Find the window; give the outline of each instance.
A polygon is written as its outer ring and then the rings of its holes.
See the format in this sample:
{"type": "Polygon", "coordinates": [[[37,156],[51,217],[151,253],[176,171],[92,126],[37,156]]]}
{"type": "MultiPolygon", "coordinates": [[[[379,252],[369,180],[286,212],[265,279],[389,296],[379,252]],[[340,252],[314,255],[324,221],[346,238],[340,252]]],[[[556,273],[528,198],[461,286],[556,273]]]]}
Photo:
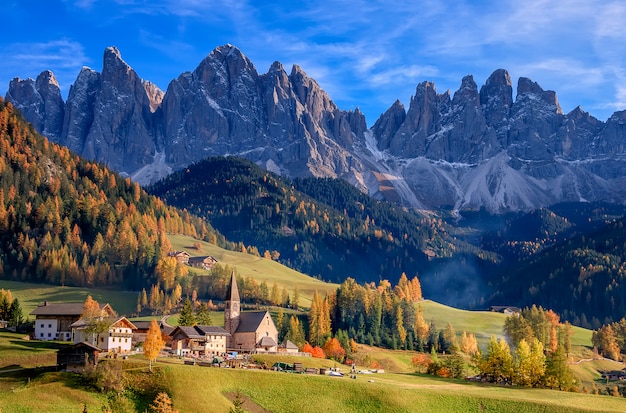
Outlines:
{"type": "Polygon", "coordinates": [[[40,333],[40,337],[44,338],[42,337],[44,337],[44,333],[40,333]]]}
{"type": "Polygon", "coordinates": [[[128,340],[126,337],[124,342],[127,343],[128,341],[128,340]]]}
{"type": "Polygon", "coordinates": [[[48,328],[52,328],[52,325],[50,324],[48,324],[48,328]]]}
{"type": "Polygon", "coordinates": [[[39,326],[42,328],[44,328],[44,324],[43,323],[39,326]]]}
{"type": "Polygon", "coordinates": [[[50,338],[51,337],[51,333],[48,333],[48,337],[50,338]]]}

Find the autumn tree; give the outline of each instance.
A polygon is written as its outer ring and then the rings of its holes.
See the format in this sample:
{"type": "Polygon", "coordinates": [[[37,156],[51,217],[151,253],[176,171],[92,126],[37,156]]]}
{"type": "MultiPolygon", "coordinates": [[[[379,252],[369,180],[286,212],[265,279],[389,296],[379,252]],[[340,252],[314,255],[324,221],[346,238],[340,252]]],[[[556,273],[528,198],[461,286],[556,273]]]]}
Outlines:
{"type": "Polygon", "coordinates": [[[471,356],[479,352],[478,348],[477,341],[473,333],[466,333],[466,331],[463,331],[461,339],[461,351],[466,354],[471,356]]]}
{"type": "Polygon", "coordinates": [[[499,383],[506,383],[510,382],[513,374],[513,360],[509,346],[506,341],[502,338],[499,340],[494,336],[492,336],[488,344],[487,352],[485,357],[479,358],[476,366],[479,370],[489,381],[499,383]]]}
{"type": "Polygon", "coordinates": [[[325,342],[327,337],[331,336],[331,320],[328,299],[327,295],[323,300],[319,293],[315,291],[310,308],[308,320],[309,320],[309,342],[315,345],[320,345],[325,342]]]}
{"type": "Polygon", "coordinates": [[[98,302],[88,295],[83,305],[83,310],[81,314],[81,318],[84,322],[84,331],[88,334],[92,334],[92,340],[95,340],[98,335],[107,332],[115,316],[115,313],[109,313],[102,308],[98,302]]]}
{"type": "Polygon", "coordinates": [[[159,325],[156,319],[157,318],[153,318],[143,345],[144,356],[149,360],[149,369],[152,373],[152,362],[155,361],[158,355],[162,349],[164,347],[165,343],[162,336],[159,325]]]}
{"type": "Polygon", "coordinates": [[[534,338],[531,346],[523,339],[519,342],[515,351],[513,383],[522,386],[533,387],[539,384],[545,372],[546,366],[546,361],[544,353],[544,345],[536,338],[534,338]]]}
{"type": "Polygon", "coordinates": [[[295,344],[300,348],[304,346],[305,340],[304,331],[301,323],[298,317],[292,315],[289,319],[289,326],[285,338],[289,340],[295,344]]]}
{"type": "Polygon", "coordinates": [[[173,409],[173,403],[169,395],[165,392],[159,392],[153,402],[150,406],[150,412],[155,413],[177,413],[178,411],[173,409]]]}
{"type": "Polygon", "coordinates": [[[328,338],[328,339],[323,348],[324,352],[328,358],[332,359],[341,363],[345,357],[346,353],[345,349],[341,345],[341,344],[337,338],[328,338]]]}

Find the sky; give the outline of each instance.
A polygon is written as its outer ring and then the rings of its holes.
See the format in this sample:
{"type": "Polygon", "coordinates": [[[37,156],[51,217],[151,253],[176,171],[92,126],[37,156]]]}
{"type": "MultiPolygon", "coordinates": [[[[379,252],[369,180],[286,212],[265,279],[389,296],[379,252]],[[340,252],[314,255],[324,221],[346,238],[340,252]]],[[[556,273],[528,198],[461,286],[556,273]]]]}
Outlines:
{"type": "Polygon", "coordinates": [[[439,93],[458,91],[463,76],[471,74],[480,89],[491,73],[500,68],[506,69],[511,76],[515,96],[518,77],[529,77],[545,90],[554,90],[565,114],[578,106],[604,122],[614,112],[626,108],[626,2],[606,0],[525,0],[460,0],[456,1],[416,0],[390,2],[374,0],[301,1],[195,0],[46,0],[1,0],[0,5],[3,33],[0,37],[0,94],[4,95],[13,77],[34,78],[43,70],[51,70],[58,79],[64,98],[83,65],[101,72],[103,52],[107,46],[117,46],[124,60],[144,79],[150,80],[165,91],[170,81],[186,71],[193,71],[214,48],[229,43],[239,48],[253,63],[260,75],[267,72],[273,61],[281,61],[288,73],[296,63],[325,90],[340,109],[352,110],[358,107],[365,115],[369,126],[398,99],[408,108],[417,85],[424,81],[433,81],[439,93]]]}

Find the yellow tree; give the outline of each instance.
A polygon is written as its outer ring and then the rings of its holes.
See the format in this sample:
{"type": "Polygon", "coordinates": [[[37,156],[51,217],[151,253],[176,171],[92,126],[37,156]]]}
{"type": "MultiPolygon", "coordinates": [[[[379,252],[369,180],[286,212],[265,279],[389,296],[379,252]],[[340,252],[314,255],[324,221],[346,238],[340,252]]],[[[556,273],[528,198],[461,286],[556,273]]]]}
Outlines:
{"type": "Polygon", "coordinates": [[[422,313],[422,309],[420,305],[418,305],[416,317],[415,330],[417,338],[421,339],[424,343],[427,341],[429,333],[429,324],[425,322],[422,313]]]}
{"type": "Polygon", "coordinates": [[[473,333],[467,333],[463,331],[461,339],[461,351],[468,355],[474,355],[478,353],[478,348],[477,341],[473,333]]]}
{"type": "Polygon", "coordinates": [[[164,347],[165,343],[162,337],[160,329],[158,324],[156,318],[153,318],[149,329],[147,333],[146,339],[143,346],[144,351],[144,355],[149,361],[149,369],[152,373],[152,362],[155,361],[159,353],[162,349],[164,347]]]}

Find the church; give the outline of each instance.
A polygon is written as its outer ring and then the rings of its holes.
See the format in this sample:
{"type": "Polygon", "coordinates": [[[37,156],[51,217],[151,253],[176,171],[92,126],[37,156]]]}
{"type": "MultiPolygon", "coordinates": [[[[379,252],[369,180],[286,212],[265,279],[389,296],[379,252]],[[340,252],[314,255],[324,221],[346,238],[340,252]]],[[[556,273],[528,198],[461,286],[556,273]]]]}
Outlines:
{"type": "Polygon", "coordinates": [[[264,311],[242,312],[240,298],[234,271],[233,271],[225,302],[224,317],[224,329],[231,335],[227,337],[227,351],[250,352],[278,352],[278,331],[272,318],[268,311],[264,311]]]}

